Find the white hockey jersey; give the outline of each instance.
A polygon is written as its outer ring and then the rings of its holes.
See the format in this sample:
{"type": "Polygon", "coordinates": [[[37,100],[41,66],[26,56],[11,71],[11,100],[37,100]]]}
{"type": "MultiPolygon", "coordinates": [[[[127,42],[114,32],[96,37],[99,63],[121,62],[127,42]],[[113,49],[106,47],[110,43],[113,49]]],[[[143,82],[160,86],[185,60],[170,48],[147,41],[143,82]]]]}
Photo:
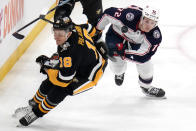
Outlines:
{"type": "Polygon", "coordinates": [[[96,28],[99,30],[104,30],[107,25],[111,23],[111,27],[109,29],[116,33],[120,37],[129,42],[128,47],[129,48],[125,49],[124,58],[127,59],[141,63],[143,63],[147,61],[153,56],[162,40],[162,37],[161,32],[158,26],[157,26],[149,32],[148,33],[140,31],[138,28],[139,23],[142,16],[142,8],[133,5],[126,8],[118,8],[112,7],[105,10],[103,14],[100,18],[99,20],[96,28]]]}

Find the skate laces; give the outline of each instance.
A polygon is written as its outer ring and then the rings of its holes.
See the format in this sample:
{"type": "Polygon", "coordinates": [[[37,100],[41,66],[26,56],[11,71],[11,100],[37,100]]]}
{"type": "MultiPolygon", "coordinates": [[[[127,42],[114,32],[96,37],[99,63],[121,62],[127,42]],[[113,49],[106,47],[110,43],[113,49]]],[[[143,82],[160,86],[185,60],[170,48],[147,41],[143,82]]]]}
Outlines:
{"type": "Polygon", "coordinates": [[[37,119],[38,117],[33,113],[35,112],[30,112],[30,113],[25,115],[24,117],[28,123],[30,123],[37,119]]]}
{"type": "Polygon", "coordinates": [[[161,89],[154,87],[152,87],[148,89],[148,93],[151,94],[158,94],[160,90],[161,89]]]}

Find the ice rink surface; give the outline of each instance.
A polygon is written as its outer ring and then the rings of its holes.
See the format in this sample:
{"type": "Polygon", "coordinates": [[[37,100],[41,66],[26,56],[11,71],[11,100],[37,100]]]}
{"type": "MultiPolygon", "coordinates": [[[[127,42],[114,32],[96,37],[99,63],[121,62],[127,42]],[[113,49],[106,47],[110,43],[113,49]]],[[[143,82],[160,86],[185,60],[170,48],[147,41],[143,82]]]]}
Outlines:
{"type": "MultiPolygon", "coordinates": [[[[104,75],[96,87],[84,93],[72,97],[68,97],[57,107],[42,118],[36,121],[26,128],[17,128],[18,119],[12,118],[13,111],[20,106],[26,106],[29,99],[31,99],[35,92],[38,88],[42,80],[46,77],[39,73],[39,66],[35,62],[36,57],[43,54],[50,55],[56,51],[56,46],[51,33],[51,25],[47,25],[30,47],[15,65],[5,78],[0,84],[0,130],[3,131],[63,131],[195,131],[196,129],[196,69],[196,55],[195,51],[196,45],[196,24],[195,5],[193,0],[172,1],[168,0],[103,0],[103,5],[104,9],[112,6],[121,7],[125,7],[132,4],[142,6],[146,4],[152,5],[160,8],[161,14],[160,24],[159,26],[162,32],[163,40],[156,54],[152,58],[154,65],[154,78],[153,85],[160,88],[163,88],[166,92],[167,99],[154,99],[146,97],[141,91],[138,84],[138,76],[134,63],[129,63],[125,76],[125,81],[121,87],[117,87],[114,82],[114,76],[108,65],[104,75]]],[[[84,16],[78,14],[82,12],[81,4],[77,4],[71,17],[77,24],[86,20],[84,16]]]]}

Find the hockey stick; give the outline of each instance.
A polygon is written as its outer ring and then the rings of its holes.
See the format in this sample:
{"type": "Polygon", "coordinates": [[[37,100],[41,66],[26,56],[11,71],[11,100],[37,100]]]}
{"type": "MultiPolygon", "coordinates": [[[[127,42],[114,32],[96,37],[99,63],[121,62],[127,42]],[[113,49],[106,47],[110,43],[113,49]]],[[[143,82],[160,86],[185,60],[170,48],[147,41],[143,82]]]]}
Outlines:
{"type": "Polygon", "coordinates": [[[53,11],[58,8],[69,2],[71,0],[67,0],[65,1],[64,1],[50,10],[48,11],[46,15],[41,15],[37,18],[27,24],[19,29],[15,32],[12,34],[15,38],[19,39],[23,39],[25,36],[21,34],[19,34],[19,32],[27,27],[40,19],[41,19],[52,24],[53,24],[53,22],[49,20],[45,19],[45,16],[53,11]]]}
{"type": "Polygon", "coordinates": [[[19,32],[27,27],[35,22],[41,18],[39,17],[35,19],[21,28],[12,34],[15,38],[19,39],[23,39],[24,37],[25,36],[18,33],[19,32]]]}

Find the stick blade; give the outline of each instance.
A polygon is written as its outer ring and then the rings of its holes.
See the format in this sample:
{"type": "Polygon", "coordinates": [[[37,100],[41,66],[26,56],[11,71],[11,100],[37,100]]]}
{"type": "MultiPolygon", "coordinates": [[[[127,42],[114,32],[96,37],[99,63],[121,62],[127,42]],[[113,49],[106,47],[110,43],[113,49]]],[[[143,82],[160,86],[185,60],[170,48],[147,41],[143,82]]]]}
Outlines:
{"type": "Polygon", "coordinates": [[[24,35],[22,35],[17,32],[16,32],[12,34],[15,38],[19,39],[23,39],[24,37],[24,35]]]}

